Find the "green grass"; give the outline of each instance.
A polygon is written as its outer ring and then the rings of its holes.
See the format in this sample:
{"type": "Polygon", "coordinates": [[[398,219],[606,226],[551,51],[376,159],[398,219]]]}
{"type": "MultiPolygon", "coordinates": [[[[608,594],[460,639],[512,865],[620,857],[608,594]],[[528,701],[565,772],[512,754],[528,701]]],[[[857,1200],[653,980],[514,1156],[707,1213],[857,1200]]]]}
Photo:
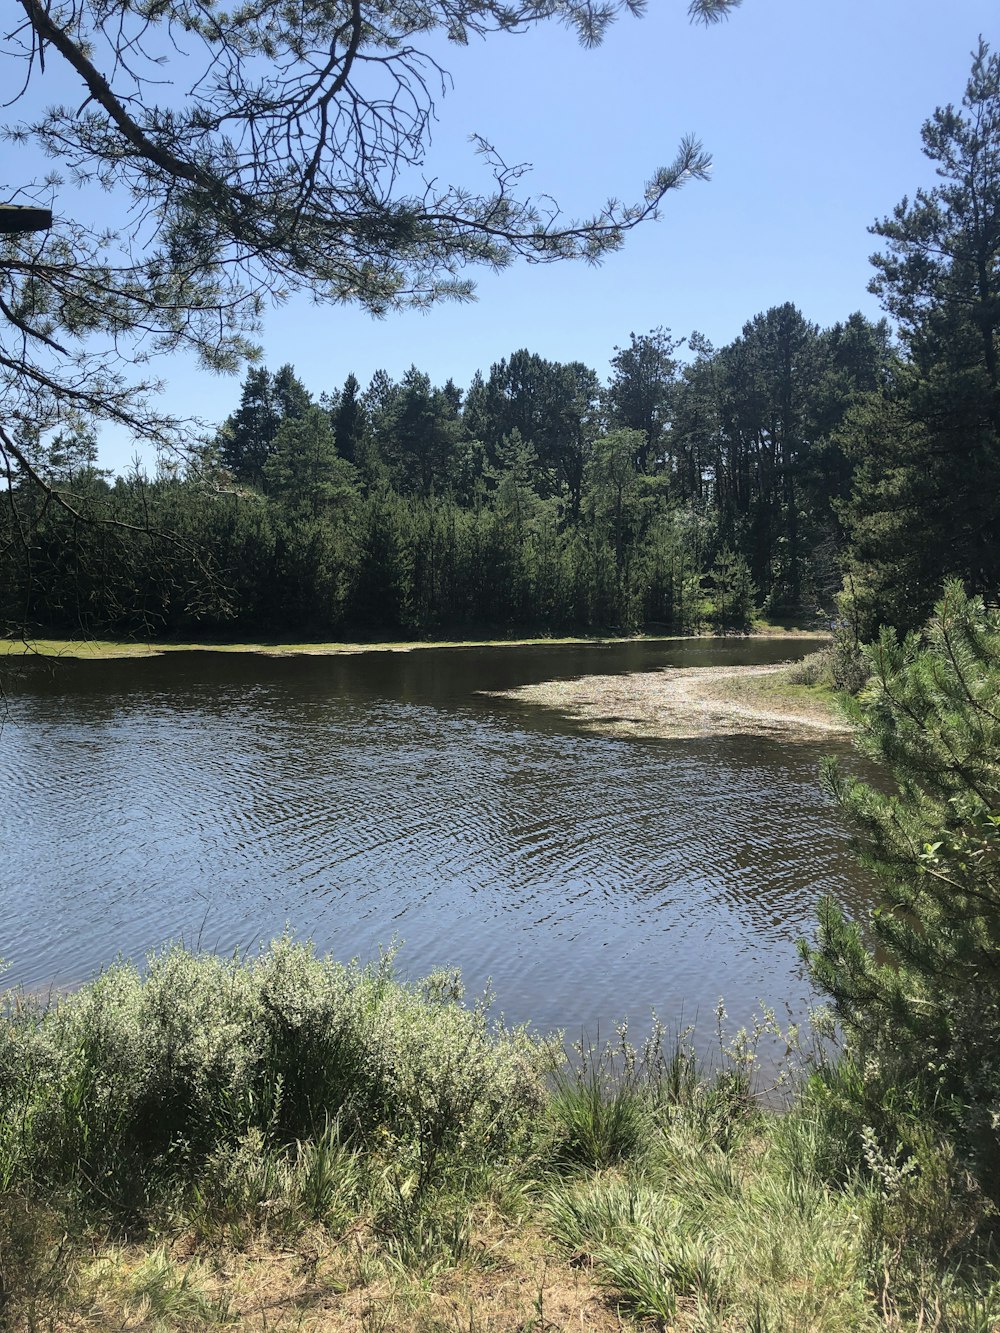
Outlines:
{"type": "Polygon", "coordinates": [[[796,663],[762,674],[735,675],[712,687],[719,696],[763,712],[818,720],[848,732],[850,728],[842,706],[843,695],[835,686],[829,674],[826,651],[821,650],[796,663]]]}
{"type": "Polygon", "coordinates": [[[143,971],[119,963],[79,991],[43,1008],[12,994],[0,1027],[0,1325],[30,1329],[394,1329],[404,1333],[642,1327],[693,1333],[863,1333],[867,1330],[991,1333],[1000,1327],[1000,1280],[989,1245],[990,1211],[949,1145],[918,1119],[901,1119],[881,1137],[864,1120],[861,1073],[845,1062],[798,1069],[785,1110],[768,1109],[755,1095],[756,1040],[773,1022],[719,1049],[711,1073],[700,1066],[684,1036],[670,1041],[658,1027],[638,1051],[623,1030],[611,1047],[582,1049],[565,1065],[558,1044],[492,1022],[483,1006],[465,1007],[456,976],[441,973],[411,987],[395,980],[390,958],[373,967],[342,966],[283,939],[255,957],[224,959],[171,948],[143,971]]]}
{"type": "Polygon", "coordinates": [[[752,683],[751,689],[763,699],[772,700],[776,705],[782,702],[813,704],[828,707],[833,710],[838,707],[839,695],[832,685],[825,682],[818,682],[814,684],[800,683],[794,679],[794,668],[790,668],[787,673],[777,673],[773,676],[758,677],[752,683]]]}
{"type": "Polygon", "coordinates": [[[752,632],[756,634],[781,636],[786,635],[798,635],[821,638],[830,638],[829,619],[826,615],[817,614],[815,618],[776,617],[770,621],[764,617],[755,618],[752,624],[752,632]]]}

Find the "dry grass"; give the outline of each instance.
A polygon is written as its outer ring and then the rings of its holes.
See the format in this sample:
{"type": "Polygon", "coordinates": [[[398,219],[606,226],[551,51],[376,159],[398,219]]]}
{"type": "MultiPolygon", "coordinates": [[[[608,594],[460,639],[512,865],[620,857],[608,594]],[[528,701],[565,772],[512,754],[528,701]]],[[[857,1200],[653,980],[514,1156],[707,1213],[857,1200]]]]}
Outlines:
{"type": "Polygon", "coordinates": [[[77,1273],[61,1309],[45,1321],[48,1328],[83,1333],[156,1333],[170,1329],[209,1331],[232,1327],[269,1333],[375,1333],[529,1333],[616,1333],[636,1326],[625,1321],[590,1269],[561,1254],[536,1230],[493,1226],[476,1232],[467,1259],[441,1273],[424,1276],[400,1268],[359,1232],[337,1243],[319,1228],[296,1239],[295,1244],[269,1244],[263,1239],[247,1249],[200,1249],[194,1237],[187,1233],[159,1250],[104,1247],[77,1273]]]}
{"type": "MultiPolygon", "coordinates": [[[[175,642],[132,640],[25,638],[0,639],[0,657],[38,657],[95,660],[148,657],[177,652],[212,652],[277,656],[304,655],[350,655],[369,652],[408,652],[426,649],[459,648],[489,648],[572,645],[580,646],[635,642],[678,642],[699,636],[658,635],[596,636],[532,637],[493,639],[342,642],[175,642]]],[[[755,631],[749,638],[820,638],[816,631],[766,626],[755,631]]]]}

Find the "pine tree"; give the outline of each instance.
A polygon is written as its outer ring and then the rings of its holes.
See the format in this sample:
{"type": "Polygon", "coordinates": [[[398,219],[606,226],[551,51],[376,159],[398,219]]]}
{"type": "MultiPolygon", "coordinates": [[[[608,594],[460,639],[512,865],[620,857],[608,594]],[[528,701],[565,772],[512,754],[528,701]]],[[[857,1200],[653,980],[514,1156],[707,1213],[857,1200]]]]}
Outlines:
{"type": "Polygon", "coordinates": [[[360,384],[352,371],[347,378],[333,410],[333,422],[336,445],[338,453],[349,462],[354,463],[357,459],[365,428],[365,414],[360,399],[360,384]]]}
{"type": "Polygon", "coordinates": [[[266,493],[281,502],[289,513],[308,514],[314,517],[351,507],[357,498],[356,469],[338,455],[329,416],[322,408],[314,405],[307,408],[301,416],[288,416],[282,421],[273,440],[270,455],[263,469],[263,486],[266,493]]]}
{"type": "Polygon", "coordinates": [[[872,257],[877,273],[870,286],[896,321],[905,354],[882,400],[853,420],[845,440],[857,463],[853,494],[841,512],[851,541],[853,572],[868,589],[861,613],[870,628],[891,622],[904,629],[920,625],[946,577],[960,578],[970,589],[994,597],[1000,585],[1000,57],[980,41],[961,107],[939,107],[921,129],[925,153],[934,164],[940,184],[905,200],[871,230],[888,244],[885,251],[872,257]],[[885,418],[872,437],[866,429],[873,412],[885,418]],[[905,595],[900,597],[899,568],[908,582],[905,595]],[[908,548],[919,549],[919,559],[908,559],[908,548]]]}
{"type": "Polygon", "coordinates": [[[710,576],[714,587],[712,620],[716,628],[722,631],[749,632],[756,610],[756,590],[748,563],[742,555],[735,553],[727,546],[718,555],[713,565],[710,576]]]}
{"type": "Polygon", "coordinates": [[[606,394],[606,402],[612,425],[642,432],[644,437],[637,445],[636,466],[645,473],[658,459],[663,438],[669,426],[679,371],[679,363],[675,355],[685,340],[672,338],[669,330],[657,328],[647,335],[630,334],[630,346],[616,349],[611,361],[612,371],[606,394]]]}
{"type": "Polygon", "coordinates": [[[219,433],[219,450],[221,461],[239,482],[258,487],[263,484],[265,469],[274,450],[275,439],[283,422],[303,419],[311,407],[311,396],[297,377],[292,367],[286,364],[273,375],[264,368],[250,368],[244,382],[239,409],[226,420],[219,433]]]}
{"type": "Polygon", "coordinates": [[[856,709],[861,751],[892,773],[894,789],[884,790],[827,766],[827,780],[856,833],[858,850],[881,884],[882,903],[865,923],[851,921],[830,901],[822,906],[817,943],[802,948],[814,981],[830,998],[859,1064],[878,1090],[891,1086],[910,1088],[958,1135],[989,1189],[1000,1187],[996,1121],[1000,1111],[1000,614],[951,582],[937,606],[925,639],[885,629],[876,643],[864,649],[873,675],[856,709]]]}

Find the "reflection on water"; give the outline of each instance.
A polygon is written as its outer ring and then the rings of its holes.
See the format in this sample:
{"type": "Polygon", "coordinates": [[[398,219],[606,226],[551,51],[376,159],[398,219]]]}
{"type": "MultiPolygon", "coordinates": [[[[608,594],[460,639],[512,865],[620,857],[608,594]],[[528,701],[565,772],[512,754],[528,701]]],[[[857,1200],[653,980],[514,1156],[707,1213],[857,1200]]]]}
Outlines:
{"type": "Polygon", "coordinates": [[[800,1014],[806,993],[793,942],[811,931],[816,899],[827,891],[854,905],[866,891],[837,820],[817,786],[818,757],[833,747],[747,737],[651,742],[586,736],[549,712],[478,694],[542,679],[677,665],[777,660],[790,652],[787,643],[703,640],[692,643],[374,653],[356,657],[275,659],[203,654],[35,669],[13,687],[0,745],[4,843],[0,953],[12,966],[7,978],[34,988],[78,982],[116,954],[137,955],[171,937],[227,951],[267,940],[286,928],[341,956],[369,957],[397,937],[402,969],[414,976],[438,965],[460,965],[472,991],[491,979],[507,1017],[552,1027],[604,1029],[621,1014],[707,1015],[721,993],[732,1016],[745,1019],[759,996],[800,1014]]]}

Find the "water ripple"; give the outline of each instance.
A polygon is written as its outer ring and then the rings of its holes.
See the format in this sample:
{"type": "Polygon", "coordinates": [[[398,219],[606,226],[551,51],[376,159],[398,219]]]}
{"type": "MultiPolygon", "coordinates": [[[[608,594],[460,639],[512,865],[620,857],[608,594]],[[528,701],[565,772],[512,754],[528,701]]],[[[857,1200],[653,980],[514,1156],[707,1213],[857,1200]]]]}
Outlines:
{"type": "Polygon", "coordinates": [[[707,1012],[723,992],[731,1013],[745,1014],[759,995],[802,1008],[805,993],[793,941],[810,930],[818,896],[830,892],[861,903],[867,890],[815,780],[819,750],[755,737],[645,743],[581,735],[559,720],[475,696],[477,688],[535,675],[564,659],[506,649],[500,656],[383,662],[382,655],[349,661],[200,659],[73,670],[17,691],[0,742],[3,936],[0,947],[15,980],[33,988],[79,981],[118,952],[135,956],[171,937],[218,948],[248,947],[288,928],[343,956],[371,956],[396,935],[404,938],[403,966],[414,975],[440,964],[460,964],[473,991],[492,979],[508,1016],[570,1028],[656,1007],[663,1014],[707,1012]]]}

